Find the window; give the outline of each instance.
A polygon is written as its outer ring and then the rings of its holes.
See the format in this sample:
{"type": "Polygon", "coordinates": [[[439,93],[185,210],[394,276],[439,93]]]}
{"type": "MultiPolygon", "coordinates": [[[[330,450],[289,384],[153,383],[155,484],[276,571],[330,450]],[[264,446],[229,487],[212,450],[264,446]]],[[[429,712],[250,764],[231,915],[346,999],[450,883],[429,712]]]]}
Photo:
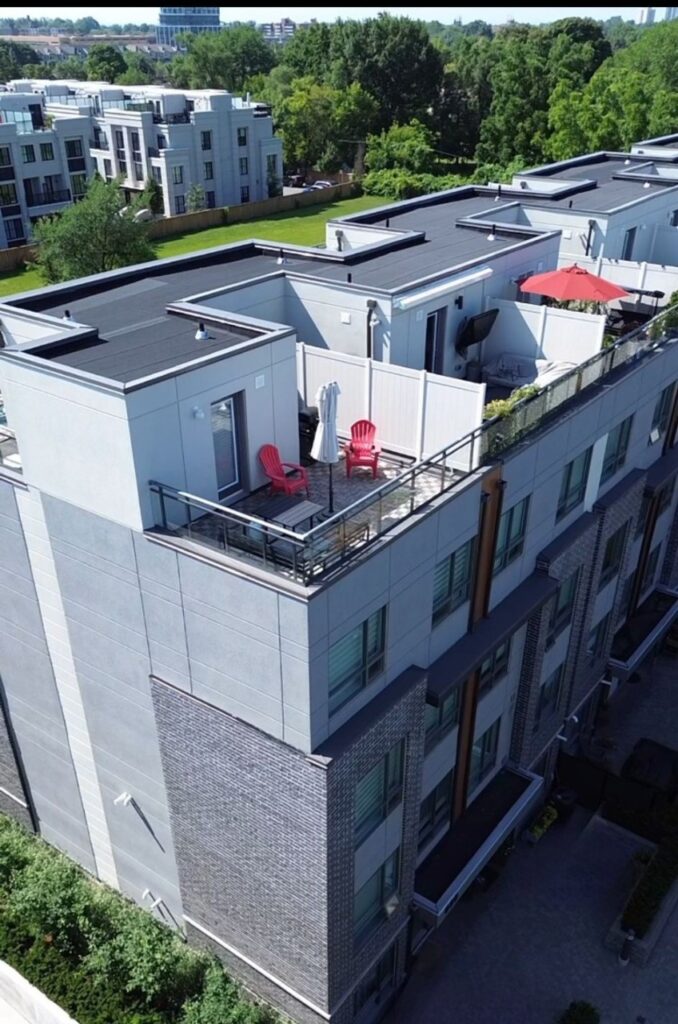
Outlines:
{"type": "Polygon", "coordinates": [[[593,662],[600,658],[605,647],[607,630],[611,613],[609,611],[593,628],[590,632],[587,640],[586,651],[590,661],[593,662]]]}
{"type": "Polygon", "coordinates": [[[601,484],[605,482],[617,472],[625,464],[633,418],[632,415],[616,426],[608,435],[601,475],[601,484]]]}
{"type": "Polygon", "coordinates": [[[395,957],[396,946],[394,944],[360,982],[355,991],[353,999],[353,1012],[356,1016],[372,999],[375,1005],[379,1003],[385,992],[391,989],[394,983],[396,958],[395,957]]]}
{"type": "Polygon", "coordinates": [[[75,174],[70,177],[72,195],[74,199],[84,196],[87,190],[87,180],[85,174],[75,174]]]}
{"type": "Polygon", "coordinates": [[[501,571],[522,553],[525,537],[529,505],[529,496],[502,514],[499,524],[493,568],[493,573],[496,574],[501,571]]]}
{"type": "Polygon", "coordinates": [[[642,578],[640,589],[640,595],[644,594],[651,586],[654,582],[658,564],[661,546],[661,541],[652,550],[649,555],[642,578]]]}
{"type": "Polygon", "coordinates": [[[556,516],[557,522],[583,502],[586,489],[591,457],[591,447],[566,465],[563,474],[556,516]]]}
{"type": "Polygon", "coordinates": [[[614,532],[608,539],[605,548],[598,589],[601,590],[618,574],[623,556],[628,525],[626,522],[614,532]]]}
{"type": "Polygon", "coordinates": [[[213,171],[213,161],[205,161],[203,167],[203,175],[206,180],[212,180],[214,176],[213,171]]]}
{"type": "Polygon", "coordinates": [[[357,847],[385,820],[388,815],[402,800],[404,765],[404,739],[393,746],[386,756],[379,761],[357,784],[355,798],[355,841],[357,847]]]}
{"type": "Polygon", "coordinates": [[[564,664],[561,664],[545,681],[540,688],[533,726],[533,731],[537,732],[542,721],[554,714],[557,709],[559,700],[564,669],[564,664]]]}
{"type": "Polygon", "coordinates": [[[619,615],[620,619],[627,619],[630,610],[632,595],[637,573],[635,570],[625,581],[623,586],[621,598],[619,604],[619,615]]]}
{"type": "Polygon", "coordinates": [[[241,176],[248,176],[248,157],[241,157],[239,160],[239,172],[241,176]]]}
{"type": "Polygon", "coordinates": [[[6,146],[0,146],[0,167],[7,167],[12,166],[12,159],[11,150],[6,146]]]}
{"type": "Polygon", "coordinates": [[[240,193],[241,203],[245,203],[249,202],[250,196],[250,191],[248,186],[241,186],[240,193]]]}
{"type": "Polygon", "coordinates": [[[642,498],[636,522],[635,535],[636,538],[643,534],[645,529],[651,499],[648,494],[644,494],[642,498]]]}
{"type": "Polygon", "coordinates": [[[201,148],[203,151],[207,150],[211,150],[212,146],[212,131],[201,131],[201,148]]]}
{"type": "Polygon", "coordinates": [[[386,861],[362,887],[354,896],[354,938],[357,943],[363,942],[388,915],[388,902],[397,894],[399,882],[399,848],[386,861]]]}
{"type": "Polygon", "coordinates": [[[157,135],[157,146],[158,150],[161,150],[167,147],[167,138],[163,135],[157,135]]]}
{"type": "Polygon", "coordinates": [[[40,143],[40,156],[42,161],[50,161],[54,160],[54,151],[52,143],[40,143]]]}
{"type": "Polygon", "coordinates": [[[501,718],[498,718],[474,743],[472,748],[468,790],[470,794],[478,785],[492,770],[496,762],[501,718]]]}
{"type": "Polygon", "coordinates": [[[238,146],[242,147],[247,146],[248,139],[247,136],[247,127],[239,127],[237,130],[237,138],[238,146]]]}
{"type": "Polygon", "coordinates": [[[381,608],[348,634],[330,647],[329,656],[329,709],[332,714],[359,692],[383,670],[384,664],[385,634],[385,608],[381,608]]]}
{"type": "Polygon", "coordinates": [[[8,183],[10,184],[0,184],[0,206],[9,206],[17,204],[17,196],[15,184],[8,183]]]}
{"type": "Polygon", "coordinates": [[[510,637],[497,647],[488,658],[483,661],[480,667],[479,674],[479,696],[491,690],[496,683],[507,673],[510,654],[510,637]]]}
{"type": "Polygon", "coordinates": [[[442,740],[442,738],[458,725],[460,712],[461,696],[461,689],[457,687],[437,706],[427,703],[425,705],[425,753],[427,753],[442,740]]]}
{"type": "Polygon", "coordinates": [[[134,159],[141,160],[140,136],[138,131],[133,130],[130,134],[130,138],[132,149],[134,159]]]}
{"type": "Polygon", "coordinates": [[[35,162],[35,150],[33,145],[22,145],[21,148],[22,159],[23,163],[30,163],[35,162]]]}
{"type": "Polygon", "coordinates": [[[143,165],[141,162],[135,161],[133,167],[134,165],[134,174],[135,180],[140,181],[144,181],[144,176],[143,165]]]}
{"type": "Polygon", "coordinates": [[[277,177],[277,154],[268,154],[266,158],[267,174],[268,178],[273,178],[277,177]]]}
{"type": "Polygon", "coordinates": [[[670,418],[672,404],[674,385],[670,384],[664,389],[658,398],[653,415],[651,427],[650,444],[659,439],[667,430],[670,418]]]}
{"type": "Polygon", "coordinates": [[[152,166],[151,170],[154,179],[157,183],[162,184],[162,171],[161,167],[156,166],[152,166]]]}
{"type": "Polygon", "coordinates": [[[675,477],[671,482],[667,484],[659,491],[657,499],[657,516],[661,515],[672,504],[675,487],[675,477]]]}
{"type": "Polygon", "coordinates": [[[8,242],[23,240],[25,239],[25,230],[22,219],[20,218],[13,218],[5,219],[4,222],[5,231],[8,242]]]}
{"type": "Polygon", "coordinates": [[[107,181],[111,180],[113,176],[112,169],[112,163],[110,159],[104,159],[103,163],[104,169],[104,174],[107,181]]]}
{"type": "Polygon", "coordinates": [[[577,590],[579,575],[579,569],[561,584],[557,594],[552,608],[546,642],[547,649],[552,646],[558,636],[571,622],[577,590]]]}
{"type": "Polygon", "coordinates": [[[420,808],[419,830],[418,835],[418,850],[421,851],[441,828],[449,822],[452,808],[452,797],[454,772],[450,771],[443,779],[421,803],[420,808]]]}
{"type": "Polygon", "coordinates": [[[216,204],[214,191],[207,190],[205,193],[205,197],[206,203],[207,208],[215,208],[216,204]]]}
{"type": "Polygon", "coordinates": [[[181,214],[185,213],[185,198],[182,194],[175,197],[175,214],[181,214]]]}
{"type": "MultiPolygon", "coordinates": [[[[70,140],[66,140],[65,145],[67,158],[81,158],[83,155],[82,139],[72,139],[70,140]]],[[[122,132],[116,130],[116,136],[122,136],[122,132]]]]}
{"type": "Polygon", "coordinates": [[[432,620],[434,626],[465,602],[469,597],[472,573],[475,538],[472,538],[435,567],[432,620]]]}
{"type": "Polygon", "coordinates": [[[183,171],[183,166],[179,165],[180,166],[172,166],[172,178],[173,184],[182,184],[184,180],[183,171]]]}
{"type": "Polygon", "coordinates": [[[632,227],[625,232],[621,260],[631,260],[634,246],[637,229],[636,227],[632,227]]]}
{"type": "Polygon", "coordinates": [[[674,227],[678,227],[678,209],[673,211],[670,215],[670,226],[674,227]]]}
{"type": "Polygon", "coordinates": [[[116,149],[123,150],[125,149],[124,135],[123,131],[119,129],[115,129],[114,133],[116,149]]]}

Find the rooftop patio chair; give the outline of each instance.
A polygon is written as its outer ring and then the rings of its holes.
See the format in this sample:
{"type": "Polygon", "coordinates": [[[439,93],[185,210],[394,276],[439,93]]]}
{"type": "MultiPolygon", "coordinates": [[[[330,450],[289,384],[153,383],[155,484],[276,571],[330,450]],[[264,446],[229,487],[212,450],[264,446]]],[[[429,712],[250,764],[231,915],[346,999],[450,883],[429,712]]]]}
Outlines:
{"type": "Polygon", "coordinates": [[[305,468],[297,464],[282,462],[278,448],[272,444],[268,444],[261,447],[259,451],[259,459],[266,474],[271,480],[271,492],[280,491],[291,496],[301,490],[305,490],[308,497],[308,476],[305,468]],[[286,469],[291,470],[291,474],[287,474],[286,469]]]}
{"type": "Polygon", "coordinates": [[[364,466],[372,469],[373,478],[377,477],[378,461],[381,449],[375,444],[376,427],[371,421],[363,419],[355,422],[351,427],[351,439],[344,447],[346,463],[347,476],[351,476],[352,468],[359,466],[364,466]]]}

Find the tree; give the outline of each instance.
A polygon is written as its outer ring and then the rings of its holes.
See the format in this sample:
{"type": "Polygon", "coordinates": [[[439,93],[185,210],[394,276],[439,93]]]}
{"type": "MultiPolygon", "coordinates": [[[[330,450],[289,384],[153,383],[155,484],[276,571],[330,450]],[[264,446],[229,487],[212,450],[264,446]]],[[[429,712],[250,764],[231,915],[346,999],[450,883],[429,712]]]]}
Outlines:
{"type": "Polygon", "coordinates": [[[284,46],[281,58],[282,65],[294,72],[294,77],[305,77],[310,76],[319,81],[325,77],[328,70],[333,29],[332,25],[322,22],[298,30],[284,46]]]}
{"type": "Polygon", "coordinates": [[[22,67],[27,64],[35,65],[41,63],[39,54],[31,47],[21,43],[0,39],[0,81],[5,82],[22,76],[22,67]]]}
{"type": "Polygon", "coordinates": [[[75,56],[70,56],[59,62],[56,68],[56,71],[59,78],[78,80],[87,80],[87,69],[85,61],[75,56]]]}
{"type": "Polygon", "coordinates": [[[355,168],[358,153],[363,153],[367,136],[376,129],[379,122],[379,109],[376,100],[358,83],[352,83],[347,89],[337,90],[333,102],[333,113],[329,126],[328,136],[323,155],[321,159],[324,167],[334,169],[345,165],[355,168]]]}
{"type": "Polygon", "coordinates": [[[97,20],[90,16],[86,16],[73,22],[73,30],[76,34],[85,35],[95,31],[101,27],[97,20]]]}
{"type": "Polygon", "coordinates": [[[140,202],[140,208],[149,208],[154,215],[162,214],[164,210],[164,201],[161,187],[155,178],[151,177],[146,181],[140,202]]]}
{"type": "Polygon", "coordinates": [[[197,212],[205,208],[206,202],[205,189],[200,183],[195,183],[190,186],[187,195],[187,206],[188,212],[197,212]]]}
{"type": "Polygon", "coordinates": [[[432,132],[417,120],[412,120],[408,125],[392,125],[390,129],[378,135],[370,135],[367,140],[365,163],[369,171],[400,170],[418,174],[431,173],[436,160],[436,155],[433,147],[434,139],[432,132]]]}
{"type": "Polygon", "coordinates": [[[219,88],[241,93],[246,81],[254,75],[270,72],[275,63],[275,53],[255,28],[243,25],[218,32],[187,36],[188,53],[172,62],[177,64],[176,73],[170,69],[171,81],[180,81],[183,87],[200,88],[219,88]]]}
{"type": "Polygon", "coordinates": [[[117,84],[133,85],[152,84],[156,81],[156,66],[155,62],[144,54],[131,53],[125,56],[126,69],[122,74],[117,76],[116,81],[117,84]]]}
{"type": "Polygon", "coordinates": [[[115,82],[118,76],[123,74],[127,67],[124,57],[114,46],[107,44],[96,44],[91,47],[86,62],[87,76],[90,81],[105,81],[111,83],[115,82]]]}
{"type": "Polygon", "coordinates": [[[326,149],[334,110],[336,91],[327,85],[317,83],[310,76],[295,80],[292,92],[282,102],[280,106],[278,128],[283,140],[285,159],[286,164],[291,167],[297,167],[305,171],[319,162],[326,149]]]}
{"type": "Polygon", "coordinates": [[[41,63],[37,63],[33,64],[26,64],[21,67],[21,77],[29,79],[35,78],[38,79],[50,79],[54,77],[53,74],[52,69],[49,65],[41,63]]]}
{"type": "Polygon", "coordinates": [[[134,216],[138,206],[123,211],[123,199],[117,183],[91,180],[85,198],[67,209],[59,216],[41,219],[34,228],[34,237],[38,246],[36,262],[46,282],[52,283],[103,272],[154,258],[154,250],[144,225],[135,221],[134,216]]]}

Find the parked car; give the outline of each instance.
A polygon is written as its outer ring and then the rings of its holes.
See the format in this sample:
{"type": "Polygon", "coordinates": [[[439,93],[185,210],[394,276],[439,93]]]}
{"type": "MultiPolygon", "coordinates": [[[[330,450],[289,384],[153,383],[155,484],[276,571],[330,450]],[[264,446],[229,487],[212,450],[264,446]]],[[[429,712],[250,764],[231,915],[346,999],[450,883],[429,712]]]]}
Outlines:
{"type": "Polygon", "coordinates": [[[313,184],[317,187],[322,188],[326,188],[333,187],[337,182],[326,180],[318,180],[313,184]]]}
{"type": "Polygon", "coordinates": [[[288,177],[286,184],[291,187],[302,188],[305,186],[305,179],[303,174],[293,174],[288,177]]]}

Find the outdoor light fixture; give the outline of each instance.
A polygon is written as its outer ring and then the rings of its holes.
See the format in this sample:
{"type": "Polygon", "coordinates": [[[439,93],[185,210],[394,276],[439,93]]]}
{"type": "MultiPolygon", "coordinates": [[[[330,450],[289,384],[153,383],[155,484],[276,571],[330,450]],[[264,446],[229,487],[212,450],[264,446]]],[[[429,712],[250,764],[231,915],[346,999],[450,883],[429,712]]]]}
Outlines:
{"type": "Polygon", "coordinates": [[[463,301],[464,303],[463,295],[460,295],[455,298],[454,302],[454,306],[459,310],[463,309],[463,301]]]}
{"type": "Polygon", "coordinates": [[[490,232],[487,237],[487,241],[492,241],[496,240],[496,235],[495,233],[496,229],[496,225],[492,225],[490,232]]]}
{"type": "Polygon", "coordinates": [[[118,795],[113,801],[115,805],[127,806],[132,802],[133,798],[131,793],[125,791],[118,795]]]}
{"type": "Polygon", "coordinates": [[[71,315],[70,310],[66,309],[63,314],[62,318],[65,322],[69,323],[73,323],[75,322],[71,315]]]}
{"type": "Polygon", "coordinates": [[[198,406],[194,406],[191,411],[193,418],[200,420],[205,419],[205,414],[203,409],[198,406]]]}
{"type": "Polygon", "coordinates": [[[195,341],[204,341],[209,339],[209,335],[207,331],[203,322],[199,322],[198,327],[195,334],[195,341]]]}

